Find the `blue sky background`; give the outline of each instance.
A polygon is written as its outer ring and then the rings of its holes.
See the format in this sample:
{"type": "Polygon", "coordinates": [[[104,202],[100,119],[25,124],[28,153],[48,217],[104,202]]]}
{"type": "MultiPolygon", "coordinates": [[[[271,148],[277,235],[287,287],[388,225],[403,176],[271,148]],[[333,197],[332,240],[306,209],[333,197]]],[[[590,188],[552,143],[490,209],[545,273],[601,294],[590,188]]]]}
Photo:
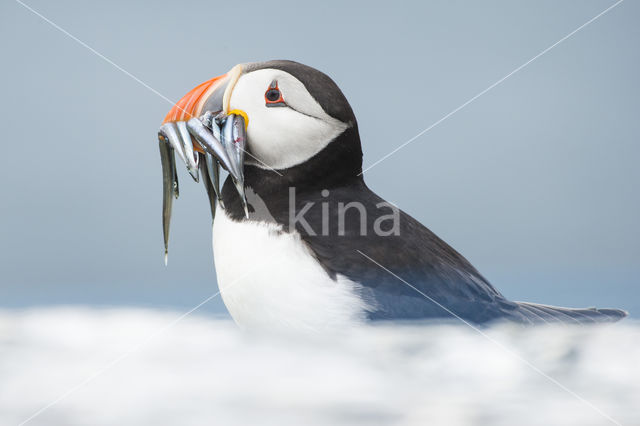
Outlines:
{"type": "MultiPolygon", "coordinates": [[[[365,179],[374,190],[418,219],[464,255],[508,298],[569,306],[614,306],[640,313],[640,201],[638,196],[640,145],[640,49],[640,3],[626,1],[366,173],[365,179]]],[[[0,160],[3,200],[0,204],[0,307],[78,304],[190,308],[217,291],[212,257],[209,213],[204,189],[181,172],[181,198],[175,203],[169,266],[164,268],[161,223],[161,173],[155,133],[171,104],[60,32],[15,1],[0,3],[2,153],[0,160]]],[[[30,0],[26,3],[173,101],[197,84],[225,72],[236,63],[281,58],[297,60],[327,72],[345,92],[358,118],[366,165],[370,165],[614,3],[609,1],[435,1],[408,3],[284,2],[51,2],[30,0]],[[392,124],[397,116],[404,116],[401,128],[392,124]]],[[[226,312],[219,297],[201,309],[217,313],[226,312]]]]}

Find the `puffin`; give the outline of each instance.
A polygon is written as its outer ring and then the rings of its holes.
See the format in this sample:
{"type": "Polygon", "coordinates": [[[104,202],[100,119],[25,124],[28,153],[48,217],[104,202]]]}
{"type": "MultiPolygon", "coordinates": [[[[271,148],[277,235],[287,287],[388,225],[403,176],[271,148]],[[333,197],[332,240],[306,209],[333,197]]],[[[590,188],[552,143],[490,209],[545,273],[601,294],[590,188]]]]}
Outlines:
{"type": "Polygon", "coordinates": [[[327,74],[306,65],[286,59],[236,65],[227,73],[196,86],[171,108],[158,133],[163,169],[163,216],[166,257],[172,201],[179,193],[174,153],[184,162],[193,179],[204,182],[213,218],[212,233],[214,262],[220,294],[232,318],[241,328],[293,329],[314,331],[341,328],[378,321],[459,321],[476,326],[505,320],[522,324],[614,322],[628,315],[621,309],[569,308],[508,300],[459,253],[413,217],[378,196],[366,185],[362,171],[363,153],[356,117],[343,92],[327,74]]]}

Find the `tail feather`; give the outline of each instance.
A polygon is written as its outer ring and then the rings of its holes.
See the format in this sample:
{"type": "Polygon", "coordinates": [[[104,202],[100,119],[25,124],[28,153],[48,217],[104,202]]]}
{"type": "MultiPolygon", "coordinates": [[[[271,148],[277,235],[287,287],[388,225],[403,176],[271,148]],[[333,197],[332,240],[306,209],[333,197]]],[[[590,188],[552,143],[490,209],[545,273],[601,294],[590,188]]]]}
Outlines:
{"type": "Polygon", "coordinates": [[[527,323],[571,323],[584,324],[606,322],[615,322],[627,316],[627,312],[622,310],[605,308],[601,309],[593,308],[568,308],[551,306],[525,302],[516,302],[519,306],[512,314],[515,318],[527,323]]]}

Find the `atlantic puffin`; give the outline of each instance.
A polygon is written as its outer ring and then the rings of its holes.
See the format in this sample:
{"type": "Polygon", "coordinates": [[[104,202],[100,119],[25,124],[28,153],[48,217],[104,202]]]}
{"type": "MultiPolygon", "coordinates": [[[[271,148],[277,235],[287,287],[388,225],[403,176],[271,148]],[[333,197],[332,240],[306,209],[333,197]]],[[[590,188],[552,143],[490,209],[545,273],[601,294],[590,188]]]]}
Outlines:
{"type": "Polygon", "coordinates": [[[575,309],[506,300],[464,257],[411,216],[379,197],[366,185],[362,172],[363,153],[355,114],[341,90],[329,76],[311,67],[285,59],[237,65],[228,73],[197,86],[172,107],[159,133],[164,173],[164,209],[165,250],[168,240],[171,199],[179,195],[174,155],[175,151],[195,179],[204,181],[214,218],[212,227],[214,260],[220,294],[233,319],[243,328],[289,328],[307,330],[335,329],[378,320],[460,320],[474,325],[504,320],[527,324],[554,322],[587,323],[619,320],[627,315],[623,310],[587,308],[575,309]],[[218,188],[220,167],[229,173],[222,187],[218,188]]]}

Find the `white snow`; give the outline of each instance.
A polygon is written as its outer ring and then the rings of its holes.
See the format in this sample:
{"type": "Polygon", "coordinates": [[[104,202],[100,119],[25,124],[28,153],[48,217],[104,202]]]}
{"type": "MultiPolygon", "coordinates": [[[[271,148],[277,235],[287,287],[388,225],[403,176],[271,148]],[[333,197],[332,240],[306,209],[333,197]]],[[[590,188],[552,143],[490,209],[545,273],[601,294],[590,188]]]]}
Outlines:
{"type": "Polygon", "coordinates": [[[336,335],[249,334],[238,329],[232,321],[193,314],[170,326],[182,312],[119,308],[107,309],[68,307],[24,310],[0,310],[0,425],[17,425],[70,390],[75,389],[25,424],[32,425],[137,425],[374,425],[381,424],[414,425],[513,425],[563,424],[580,426],[614,424],[597,409],[621,424],[640,424],[640,326],[632,321],[597,327],[556,327],[523,328],[501,324],[484,330],[490,339],[462,325],[389,325],[358,328],[336,335]],[[533,369],[528,362],[588,402],[582,401],[533,369]]]}

